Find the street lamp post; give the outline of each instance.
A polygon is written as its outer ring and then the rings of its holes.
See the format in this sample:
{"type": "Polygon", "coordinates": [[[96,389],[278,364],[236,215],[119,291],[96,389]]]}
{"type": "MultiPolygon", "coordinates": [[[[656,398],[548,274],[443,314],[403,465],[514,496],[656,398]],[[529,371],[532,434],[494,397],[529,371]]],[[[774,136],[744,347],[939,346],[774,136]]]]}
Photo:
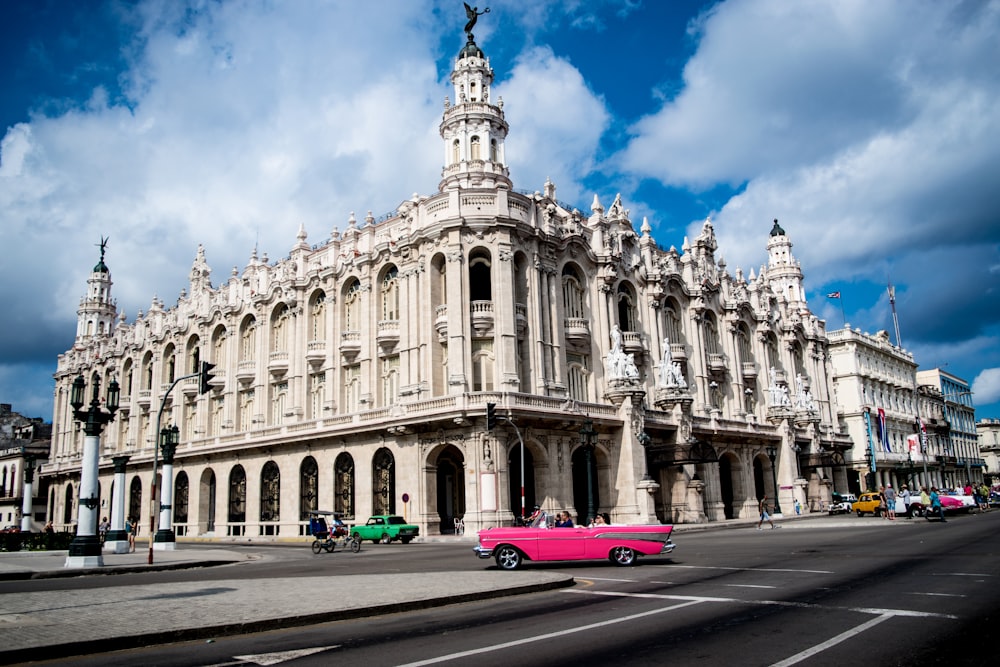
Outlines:
{"type": "Polygon", "coordinates": [[[594,447],[594,439],[597,435],[593,428],[593,423],[588,418],[585,422],[579,433],[581,447],[584,453],[586,481],[587,485],[587,515],[585,525],[590,525],[595,516],[596,512],[593,482],[594,480],[593,469],[594,447]]]}
{"type": "Polygon", "coordinates": [[[772,481],[774,492],[774,514],[782,514],[779,497],[780,493],[778,488],[777,481],[775,464],[777,455],[777,449],[773,446],[768,446],[766,449],[766,453],[771,462],[772,481]]]}
{"type": "Polygon", "coordinates": [[[83,410],[86,381],[81,374],[72,383],[70,402],[75,419],[83,424],[85,434],[81,470],[78,511],[77,533],[70,545],[65,567],[70,568],[97,567],[103,566],[102,548],[97,533],[98,511],[98,473],[100,436],[104,426],[112,421],[119,406],[120,390],[117,381],[113,379],[109,384],[103,409],[99,395],[100,379],[96,372],[91,377],[92,398],[88,408],[83,410]]]}
{"type": "Polygon", "coordinates": [[[160,550],[174,550],[176,541],[172,525],[172,499],[173,493],[172,474],[173,461],[176,448],[179,443],[179,428],[174,425],[162,429],[160,434],[161,440],[161,450],[163,461],[160,501],[159,527],[155,534],[154,541],[154,546],[158,546],[160,550]]]}
{"type": "Polygon", "coordinates": [[[36,462],[34,456],[30,456],[25,457],[24,468],[24,479],[22,501],[21,532],[31,532],[31,525],[33,502],[33,481],[36,462]]]}

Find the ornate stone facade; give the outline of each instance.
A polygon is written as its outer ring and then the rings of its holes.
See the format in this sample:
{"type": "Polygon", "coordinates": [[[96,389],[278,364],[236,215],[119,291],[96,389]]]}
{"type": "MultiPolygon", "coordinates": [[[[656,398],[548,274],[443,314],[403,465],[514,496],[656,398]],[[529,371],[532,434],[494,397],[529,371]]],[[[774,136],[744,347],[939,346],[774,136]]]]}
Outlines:
{"type": "Polygon", "coordinates": [[[214,287],[204,250],[199,247],[187,288],[173,308],[156,301],[131,324],[115,314],[109,272],[102,261],[92,274],[75,346],[58,359],[51,463],[46,467],[58,521],[66,487],[78,480],[82,438],[72,422],[68,390],[77,373],[117,377],[122,387],[120,416],[106,429],[101,452],[101,502],[110,502],[114,456],[128,455],[127,512],[147,520],[158,411],[164,426],[177,425],[181,435],[173,463],[173,522],[179,536],[295,536],[304,534],[308,509],[336,510],[357,522],[382,511],[404,514],[427,534],[450,532],[459,516],[468,530],[510,522],[520,512],[522,484],[527,504],[571,511],[580,521],[594,508],[622,522],[704,522],[756,515],[756,497],[765,492],[790,511],[795,500],[810,508],[827,501],[850,440],[836,428],[824,323],[809,311],[791,242],[776,220],[767,242],[768,264],[749,274],[728,274],[710,221],[679,250],[658,248],[644,219],[638,232],[619,196],[605,209],[595,194],[589,215],[558,202],[552,182],[533,195],[514,191],[505,164],[503,101],[491,99],[492,68],[470,36],[452,72],[455,103],[447,101],[440,127],[446,160],[438,193],[406,200],[387,219],[355,218],[312,247],[300,228],[288,256],[275,262],[253,253],[246,267],[214,287]],[[195,375],[202,360],[216,365],[210,391],[202,395],[195,375]],[[486,403],[496,404],[501,423],[491,433],[485,430],[486,403]]]}

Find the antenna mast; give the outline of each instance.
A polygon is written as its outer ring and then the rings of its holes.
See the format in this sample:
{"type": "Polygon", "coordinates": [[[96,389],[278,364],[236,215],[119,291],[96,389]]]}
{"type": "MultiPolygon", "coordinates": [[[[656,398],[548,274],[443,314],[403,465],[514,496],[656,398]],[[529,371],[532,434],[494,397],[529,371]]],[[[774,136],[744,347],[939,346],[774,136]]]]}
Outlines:
{"type": "Polygon", "coordinates": [[[887,289],[892,312],[892,317],[893,321],[897,347],[902,347],[900,337],[898,318],[895,303],[895,288],[889,280],[887,289]]]}

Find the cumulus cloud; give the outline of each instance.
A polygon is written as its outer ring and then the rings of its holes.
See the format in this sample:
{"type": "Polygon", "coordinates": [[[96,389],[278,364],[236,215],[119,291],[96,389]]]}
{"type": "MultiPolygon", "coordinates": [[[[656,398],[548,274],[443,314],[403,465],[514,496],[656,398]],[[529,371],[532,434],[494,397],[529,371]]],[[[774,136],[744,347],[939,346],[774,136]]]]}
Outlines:
{"type": "Polygon", "coordinates": [[[975,379],[972,384],[972,390],[974,393],[974,401],[976,405],[995,403],[1000,401],[1000,367],[984,369],[975,379]]]}

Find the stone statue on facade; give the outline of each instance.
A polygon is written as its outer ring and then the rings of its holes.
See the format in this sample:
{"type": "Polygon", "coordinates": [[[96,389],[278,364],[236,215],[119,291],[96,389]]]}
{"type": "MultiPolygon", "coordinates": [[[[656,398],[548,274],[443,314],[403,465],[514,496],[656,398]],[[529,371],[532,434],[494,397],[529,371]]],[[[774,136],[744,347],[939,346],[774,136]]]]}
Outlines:
{"type": "Polygon", "coordinates": [[[796,377],[796,387],[797,389],[795,407],[802,410],[815,410],[815,404],[807,387],[806,388],[805,378],[800,372],[796,377]]]}
{"type": "Polygon", "coordinates": [[[669,339],[665,338],[663,342],[663,357],[659,365],[658,372],[658,386],[667,388],[686,389],[687,385],[679,363],[673,360],[670,345],[669,339]]]}
{"type": "Polygon", "coordinates": [[[622,333],[616,324],[612,329],[610,335],[612,343],[612,347],[607,356],[606,362],[608,378],[613,380],[616,379],[639,380],[639,373],[634,360],[634,356],[630,354],[627,356],[622,347],[622,333]]]}

